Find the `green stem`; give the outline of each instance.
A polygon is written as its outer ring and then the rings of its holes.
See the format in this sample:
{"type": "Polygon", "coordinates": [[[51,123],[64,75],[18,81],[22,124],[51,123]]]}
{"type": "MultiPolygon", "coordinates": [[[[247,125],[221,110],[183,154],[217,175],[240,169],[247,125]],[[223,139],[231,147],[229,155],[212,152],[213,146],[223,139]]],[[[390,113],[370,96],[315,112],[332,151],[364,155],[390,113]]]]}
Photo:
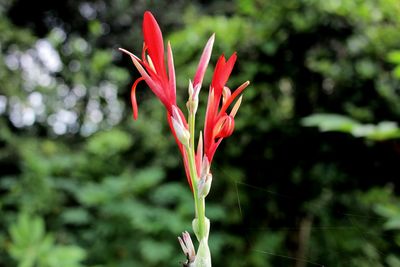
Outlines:
{"type": "Polygon", "coordinates": [[[191,180],[194,199],[195,211],[195,219],[193,225],[193,229],[199,242],[199,247],[197,251],[196,259],[193,266],[196,267],[211,267],[211,258],[210,251],[208,246],[209,222],[205,215],[205,196],[200,196],[198,186],[198,175],[196,170],[195,153],[194,141],[195,139],[195,113],[191,111],[189,107],[189,113],[188,117],[190,138],[189,146],[185,147],[186,153],[188,157],[189,169],[191,180]]]}
{"type": "Polygon", "coordinates": [[[204,197],[200,197],[198,191],[198,177],[196,169],[195,158],[194,140],[195,134],[195,117],[193,113],[189,111],[189,121],[190,143],[189,148],[186,148],[186,152],[188,156],[189,166],[189,170],[191,178],[192,185],[195,205],[195,214],[198,221],[198,237],[199,243],[202,238],[206,236],[205,229],[206,228],[205,223],[205,201],[204,197]]]}
{"type": "Polygon", "coordinates": [[[193,113],[189,111],[189,123],[190,141],[190,148],[192,151],[194,156],[195,151],[194,147],[195,137],[195,114],[191,114],[193,113]]]}

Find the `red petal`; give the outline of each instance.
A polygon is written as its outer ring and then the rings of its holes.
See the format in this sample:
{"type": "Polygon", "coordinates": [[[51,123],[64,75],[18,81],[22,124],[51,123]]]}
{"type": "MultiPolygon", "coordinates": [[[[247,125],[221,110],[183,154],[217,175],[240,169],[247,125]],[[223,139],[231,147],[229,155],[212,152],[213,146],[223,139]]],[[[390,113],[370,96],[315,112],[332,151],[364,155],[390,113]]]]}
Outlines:
{"type": "Polygon", "coordinates": [[[212,144],[213,143],[212,134],[215,122],[214,120],[218,106],[218,104],[215,100],[214,94],[214,90],[212,87],[209,92],[207,105],[206,112],[204,127],[204,150],[207,151],[212,144]]]}
{"type": "Polygon", "coordinates": [[[207,152],[206,150],[206,155],[209,160],[210,164],[212,163],[213,157],[216,151],[216,150],[220,144],[223,139],[224,138],[219,138],[217,142],[213,143],[211,147],[210,147],[207,152]]]}
{"type": "Polygon", "coordinates": [[[214,33],[209,39],[204,49],[199,62],[195,76],[193,82],[193,86],[195,87],[198,85],[202,86],[201,85],[207,68],[211,55],[213,45],[215,37],[214,33]]]}
{"type": "Polygon", "coordinates": [[[232,54],[232,55],[226,63],[226,61],[224,55],[221,56],[218,61],[216,66],[212,80],[212,87],[215,88],[217,96],[221,94],[222,94],[222,90],[225,85],[227,82],[232,71],[232,70],[237,58],[236,52],[232,54]]]}
{"type": "Polygon", "coordinates": [[[143,67],[144,65],[147,69],[147,65],[142,61],[132,54],[133,55],[130,55],[133,62],[135,66],[139,72],[145,80],[147,84],[165,106],[167,107],[168,111],[170,111],[170,103],[166,97],[162,87],[160,84],[158,77],[157,78],[157,79],[150,77],[149,75],[143,67]]]}
{"type": "Polygon", "coordinates": [[[169,100],[174,104],[175,104],[176,100],[176,86],[175,75],[174,62],[173,58],[172,49],[170,44],[168,41],[168,51],[167,55],[168,61],[168,72],[169,76],[170,96],[172,99],[169,100]]]}
{"type": "Polygon", "coordinates": [[[136,120],[138,116],[138,108],[137,104],[135,91],[137,86],[140,81],[145,80],[143,79],[145,78],[141,77],[137,79],[132,86],[131,91],[131,100],[133,111],[133,116],[134,120],[136,120]]]}
{"type": "Polygon", "coordinates": [[[222,87],[220,82],[223,69],[226,63],[226,60],[223,54],[219,57],[219,58],[215,67],[215,68],[211,83],[211,87],[215,90],[222,90],[222,87]]]}
{"type": "Polygon", "coordinates": [[[197,174],[200,178],[200,172],[201,166],[203,155],[203,149],[202,132],[200,131],[198,146],[197,147],[197,151],[195,155],[195,159],[196,165],[197,174]]]}
{"type": "Polygon", "coordinates": [[[226,111],[229,106],[238,95],[251,83],[248,81],[247,81],[244,83],[236,89],[233,93],[223,105],[219,113],[218,117],[222,116],[226,111]]]}
{"type": "Polygon", "coordinates": [[[237,58],[236,52],[234,53],[233,53],[227,62],[224,67],[223,72],[220,78],[221,85],[223,88],[227,82],[231,73],[237,58]]]}
{"type": "Polygon", "coordinates": [[[225,138],[229,136],[233,133],[234,127],[234,118],[231,116],[226,115],[223,117],[216,123],[214,131],[217,131],[214,133],[214,138],[221,138],[219,137],[225,138]]]}
{"type": "Polygon", "coordinates": [[[166,78],[166,74],[164,62],[164,45],[163,40],[162,33],[157,22],[151,12],[146,11],[144,15],[143,26],[143,31],[145,43],[148,49],[148,52],[152,60],[156,70],[158,74],[163,76],[163,78],[166,78]]]}

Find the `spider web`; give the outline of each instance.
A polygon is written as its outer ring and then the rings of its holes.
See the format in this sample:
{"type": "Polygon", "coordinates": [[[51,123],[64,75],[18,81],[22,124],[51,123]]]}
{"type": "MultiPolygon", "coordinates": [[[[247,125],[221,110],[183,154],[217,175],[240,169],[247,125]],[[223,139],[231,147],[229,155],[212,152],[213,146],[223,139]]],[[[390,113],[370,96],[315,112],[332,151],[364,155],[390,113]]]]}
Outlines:
{"type": "MultiPolygon", "coordinates": [[[[324,267],[328,267],[326,264],[318,259],[314,259],[307,256],[308,254],[312,254],[313,247],[308,243],[305,253],[306,257],[298,257],[288,254],[287,251],[275,251],[267,245],[264,247],[258,247],[254,248],[254,243],[250,237],[256,231],[277,231],[282,230],[299,232],[301,229],[299,225],[276,227],[252,227],[248,225],[241,225],[242,236],[247,245],[253,253],[263,254],[267,257],[274,257],[274,260],[282,261],[282,266],[295,266],[310,267],[315,266],[324,267]]],[[[328,231],[336,235],[341,235],[347,231],[355,232],[363,241],[368,242],[369,237],[377,236],[376,233],[366,231],[360,226],[365,225],[365,220],[371,220],[378,221],[383,223],[383,219],[378,217],[368,216],[364,214],[344,213],[338,213],[343,217],[344,221],[341,225],[325,225],[317,226],[311,225],[308,239],[310,243],[312,237],[321,233],[321,232],[328,231]]],[[[246,190],[251,191],[251,196],[258,194],[263,196],[266,201],[271,198],[278,198],[279,201],[302,201],[301,199],[288,195],[284,192],[277,192],[252,184],[241,182],[243,178],[238,176],[232,179],[236,190],[237,208],[240,218],[244,218],[246,212],[242,204],[240,193],[246,190]]],[[[330,250],[328,257],[333,257],[337,262],[336,266],[349,266],[350,259],[343,257],[344,251],[342,253],[339,248],[338,250],[330,250]]],[[[374,248],[381,256],[385,253],[374,248]]],[[[219,168],[220,173],[227,173],[219,168]]],[[[371,260],[371,267],[374,264],[371,260]]]]}

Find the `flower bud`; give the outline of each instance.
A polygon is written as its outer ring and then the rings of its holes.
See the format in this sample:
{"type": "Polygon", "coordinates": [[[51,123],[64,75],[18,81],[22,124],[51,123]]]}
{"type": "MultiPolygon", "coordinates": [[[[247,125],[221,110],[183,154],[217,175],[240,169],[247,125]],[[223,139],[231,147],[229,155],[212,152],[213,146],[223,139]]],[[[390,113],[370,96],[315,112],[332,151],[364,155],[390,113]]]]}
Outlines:
{"type": "Polygon", "coordinates": [[[207,156],[205,154],[202,161],[202,163],[200,171],[200,177],[202,177],[206,175],[210,172],[210,164],[207,156]]]}
{"type": "Polygon", "coordinates": [[[224,138],[229,136],[233,133],[234,129],[234,120],[233,116],[229,115],[225,115],[219,119],[216,124],[214,129],[213,130],[213,134],[215,138],[220,138],[220,137],[224,138]]]}
{"type": "Polygon", "coordinates": [[[189,95],[187,103],[186,103],[188,111],[192,114],[194,114],[197,112],[199,99],[198,98],[199,93],[200,89],[200,85],[196,85],[193,89],[193,85],[191,81],[189,79],[189,84],[188,91],[189,95]]]}
{"type": "Polygon", "coordinates": [[[178,240],[184,253],[187,257],[188,262],[186,263],[189,264],[193,262],[194,262],[196,255],[195,249],[189,233],[186,231],[182,233],[182,238],[178,236],[178,240]]]}
{"type": "Polygon", "coordinates": [[[172,124],[177,138],[183,145],[187,147],[189,146],[190,134],[190,133],[184,124],[181,118],[178,110],[177,107],[173,106],[172,107],[172,113],[173,113],[171,117],[172,124]]]}
{"type": "Polygon", "coordinates": [[[189,99],[192,98],[193,94],[194,94],[194,90],[193,85],[190,79],[189,82],[188,91],[189,99]]]}
{"type": "Polygon", "coordinates": [[[200,197],[206,197],[209,193],[211,187],[212,179],[212,175],[213,174],[209,173],[200,178],[200,179],[198,183],[198,193],[200,197]]]}
{"type": "Polygon", "coordinates": [[[179,122],[172,117],[172,122],[174,130],[176,134],[178,140],[186,147],[190,146],[189,145],[190,135],[189,131],[182,126],[179,122]]]}

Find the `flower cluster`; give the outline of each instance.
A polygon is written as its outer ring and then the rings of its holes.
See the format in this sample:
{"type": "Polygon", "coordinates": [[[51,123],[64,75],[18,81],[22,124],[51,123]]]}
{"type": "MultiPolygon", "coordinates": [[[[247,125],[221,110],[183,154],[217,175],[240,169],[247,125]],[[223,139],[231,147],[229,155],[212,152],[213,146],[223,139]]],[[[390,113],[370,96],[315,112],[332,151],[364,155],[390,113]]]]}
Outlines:
{"type": "MultiPolygon", "coordinates": [[[[144,44],[141,59],[135,55],[124,49],[119,49],[129,55],[141,76],[134,83],[131,90],[131,98],[134,120],[138,115],[138,109],[135,92],[139,82],[144,81],[166,108],[168,123],[182,155],[188,181],[193,191],[193,174],[201,181],[198,186],[202,186],[203,193],[206,193],[207,185],[211,182],[210,165],[216,150],[223,139],[231,135],[234,129],[234,118],[240,106],[242,97],[239,97],[230,112],[227,111],[232,103],[248,85],[248,81],[244,83],[232,93],[226,85],[237,58],[235,52],[227,61],[223,54],[217,61],[209,91],[204,130],[204,140],[201,131],[199,137],[197,149],[194,153],[195,173],[190,173],[190,149],[191,145],[193,150],[194,138],[185,115],[176,103],[176,82],[172,48],[168,41],[166,60],[163,36],[158,24],[151,12],[147,11],[144,15],[143,26],[144,44]]],[[[187,104],[189,115],[194,117],[198,106],[198,98],[204,75],[210,59],[214,40],[214,33],[209,39],[203,51],[193,82],[189,81],[189,96],[187,104]]]]}

